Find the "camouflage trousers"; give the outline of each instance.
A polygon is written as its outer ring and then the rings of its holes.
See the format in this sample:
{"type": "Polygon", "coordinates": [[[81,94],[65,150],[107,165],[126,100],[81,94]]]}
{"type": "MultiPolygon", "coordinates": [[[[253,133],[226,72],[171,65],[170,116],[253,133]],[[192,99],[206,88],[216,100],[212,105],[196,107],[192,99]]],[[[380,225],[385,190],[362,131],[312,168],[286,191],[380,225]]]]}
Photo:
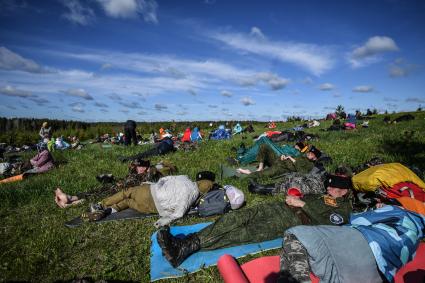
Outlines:
{"type": "Polygon", "coordinates": [[[305,195],[310,194],[321,194],[325,192],[324,181],[324,174],[304,174],[296,172],[292,173],[287,173],[281,176],[280,180],[275,184],[275,194],[287,194],[288,189],[293,188],[298,188],[301,192],[301,193],[305,195]]]}
{"type": "Polygon", "coordinates": [[[271,240],[281,237],[283,232],[287,229],[302,224],[301,220],[297,217],[295,217],[293,211],[289,208],[280,200],[275,202],[263,203],[258,205],[240,210],[230,212],[223,215],[214,222],[197,233],[200,240],[201,250],[211,250],[228,247],[271,240]]]}
{"type": "Polygon", "coordinates": [[[310,277],[310,269],[308,259],[308,255],[307,251],[300,241],[292,234],[285,232],[283,240],[283,246],[282,251],[280,255],[280,274],[278,282],[284,282],[293,283],[291,282],[304,283],[311,282],[310,277]]]}

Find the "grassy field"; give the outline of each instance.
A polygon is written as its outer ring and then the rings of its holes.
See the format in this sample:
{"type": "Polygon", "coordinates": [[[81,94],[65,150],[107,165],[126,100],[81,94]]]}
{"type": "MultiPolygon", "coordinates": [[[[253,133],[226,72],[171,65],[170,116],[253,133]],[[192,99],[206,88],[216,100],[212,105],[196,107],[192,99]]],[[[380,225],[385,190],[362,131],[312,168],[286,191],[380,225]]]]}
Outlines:
{"type": "MultiPolygon", "coordinates": [[[[157,218],[108,223],[100,225],[88,224],[76,229],[65,228],[64,222],[82,213],[87,208],[87,204],[63,210],[56,207],[53,198],[53,192],[56,187],[62,187],[68,194],[87,190],[98,185],[95,176],[99,174],[109,172],[120,178],[126,174],[127,166],[117,161],[117,156],[131,154],[144,150],[146,146],[125,148],[120,146],[115,146],[111,149],[103,149],[97,144],[86,146],[82,151],[54,152],[55,157],[66,162],[50,172],[42,175],[32,177],[19,183],[0,185],[0,281],[26,281],[41,282],[64,281],[81,278],[145,282],[150,280],[149,274],[150,258],[149,254],[151,234],[155,231],[153,224],[157,218]]],[[[332,170],[339,164],[355,166],[377,156],[388,162],[394,161],[417,166],[424,172],[425,168],[425,112],[414,112],[416,120],[390,125],[383,124],[383,116],[376,116],[370,120],[370,128],[347,132],[324,132],[319,130],[329,127],[330,122],[323,122],[320,127],[306,131],[319,134],[320,140],[313,143],[334,158],[334,163],[327,169],[332,170]]],[[[210,141],[202,142],[198,150],[191,152],[177,152],[166,156],[154,158],[154,162],[165,158],[177,165],[180,174],[185,174],[193,178],[198,171],[207,170],[217,172],[220,163],[225,163],[226,158],[235,155],[231,150],[232,146],[237,146],[243,141],[248,145],[252,144],[252,137],[244,140],[239,136],[229,141],[210,141]]],[[[182,278],[162,281],[173,282],[220,282],[220,275],[214,266],[182,278]]],[[[247,192],[247,180],[227,179],[221,184],[232,184],[246,192],[247,207],[270,200],[271,197],[254,195],[247,192]]],[[[174,225],[180,225],[208,221],[214,219],[187,218],[179,221],[174,225]]],[[[295,124],[279,124],[278,129],[289,128],[295,124]]],[[[261,133],[264,129],[256,126],[257,134],[261,133]]],[[[267,254],[278,254],[277,249],[267,254]]],[[[245,261],[254,257],[245,257],[245,261]]]]}

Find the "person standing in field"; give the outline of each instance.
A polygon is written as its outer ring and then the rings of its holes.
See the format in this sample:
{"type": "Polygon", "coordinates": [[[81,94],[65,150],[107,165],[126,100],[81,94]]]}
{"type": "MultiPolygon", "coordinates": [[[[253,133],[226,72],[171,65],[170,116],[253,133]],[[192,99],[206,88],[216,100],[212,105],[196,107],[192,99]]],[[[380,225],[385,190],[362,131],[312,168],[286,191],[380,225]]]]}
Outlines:
{"type": "Polygon", "coordinates": [[[133,140],[133,145],[137,145],[136,124],[137,123],[133,120],[127,120],[124,126],[124,130],[125,140],[124,142],[126,146],[130,145],[133,140]]]}
{"type": "Polygon", "coordinates": [[[48,127],[48,123],[47,122],[43,122],[42,126],[39,132],[39,135],[41,139],[43,142],[47,142],[51,137],[51,127],[48,127]]]}

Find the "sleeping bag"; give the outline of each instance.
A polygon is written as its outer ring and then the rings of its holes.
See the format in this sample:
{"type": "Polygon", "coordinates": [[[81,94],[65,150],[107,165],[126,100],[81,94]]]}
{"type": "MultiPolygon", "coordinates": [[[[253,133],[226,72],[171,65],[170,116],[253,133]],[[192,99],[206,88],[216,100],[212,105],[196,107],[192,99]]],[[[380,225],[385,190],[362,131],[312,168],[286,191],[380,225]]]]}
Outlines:
{"type": "Polygon", "coordinates": [[[399,183],[406,182],[414,183],[425,191],[425,183],[413,172],[409,169],[403,165],[399,163],[389,163],[374,166],[367,169],[352,177],[352,181],[354,189],[358,191],[365,192],[372,192],[376,190],[381,187],[386,188],[390,188],[399,183]]]}

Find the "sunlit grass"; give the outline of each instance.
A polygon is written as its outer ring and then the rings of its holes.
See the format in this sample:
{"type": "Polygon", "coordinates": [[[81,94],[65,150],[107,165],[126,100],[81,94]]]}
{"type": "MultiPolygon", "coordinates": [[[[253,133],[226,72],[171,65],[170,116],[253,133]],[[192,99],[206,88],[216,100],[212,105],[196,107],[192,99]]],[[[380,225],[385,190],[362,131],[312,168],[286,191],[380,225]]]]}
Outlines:
{"type": "MultiPolygon", "coordinates": [[[[131,154],[144,150],[149,146],[124,148],[120,146],[114,146],[110,149],[104,149],[95,144],[78,151],[54,152],[55,158],[66,161],[52,171],[42,175],[32,177],[19,183],[0,185],[0,281],[24,281],[47,282],[85,277],[96,279],[109,279],[144,282],[149,282],[150,246],[150,236],[155,230],[153,226],[156,218],[109,223],[98,225],[85,225],[76,229],[69,229],[64,226],[64,222],[80,214],[86,209],[87,205],[62,210],[57,208],[53,200],[53,190],[58,186],[70,193],[89,190],[98,184],[95,179],[95,175],[108,172],[122,178],[127,172],[127,166],[117,161],[118,156],[131,154]]],[[[327,169],[332,170],[339,164],[355,166],[377,155],[387,161],[399,161],[425,169],[425,113],[414,113],[416,120],[388,126],[382,122],[383,116],[378,116],[370,121],[370,128],[347,132],[324,132],[319,130],[329,127],[330,122],[324,122],[320,127],[306,131],[320,135],[320,140],[313,143],[333,157],[334,163],[327,169]],[[405,137],[405,130],[415,131],[414,137],[405,137]],[[404,144],[399,148],[395,148],[394,144],[404,144]]],[[[252,144],[252,137],[243,140],[239,135],[229,141],[214,141],[202,142],[199,148],[192,152],[178,152],[162,157],[153,158],[155,162],[165,158],[171,161],[179,168],[179,174],[188,174],[192,179],[199,170],[210,170],[218,173],[219,164],[235,154],[231,149],[243,142],[248,145],[252,144]]],[[[221,280],[217,270],[214,266],[180,279],[169,280],[166,282],[216,282],[221,280]]],[[[247,206],[251,206],[261,202],[269,201],[271,197],[254,195],[247,192],[247,180],[227,179],[222,184],[232,184],[246,192],[247,206]]],[[[177,225],[208,221],[213,219],[186,218],[178,221],[177,225]]],[[[291,127],[295,124],[280,124],[280,129],[291,127]]],[[[256,127],[257,134],[261,133],[265,128],[256,127]]],[[[264,254],[277,254],[279,251],[270,251],[264,254]]]]}

